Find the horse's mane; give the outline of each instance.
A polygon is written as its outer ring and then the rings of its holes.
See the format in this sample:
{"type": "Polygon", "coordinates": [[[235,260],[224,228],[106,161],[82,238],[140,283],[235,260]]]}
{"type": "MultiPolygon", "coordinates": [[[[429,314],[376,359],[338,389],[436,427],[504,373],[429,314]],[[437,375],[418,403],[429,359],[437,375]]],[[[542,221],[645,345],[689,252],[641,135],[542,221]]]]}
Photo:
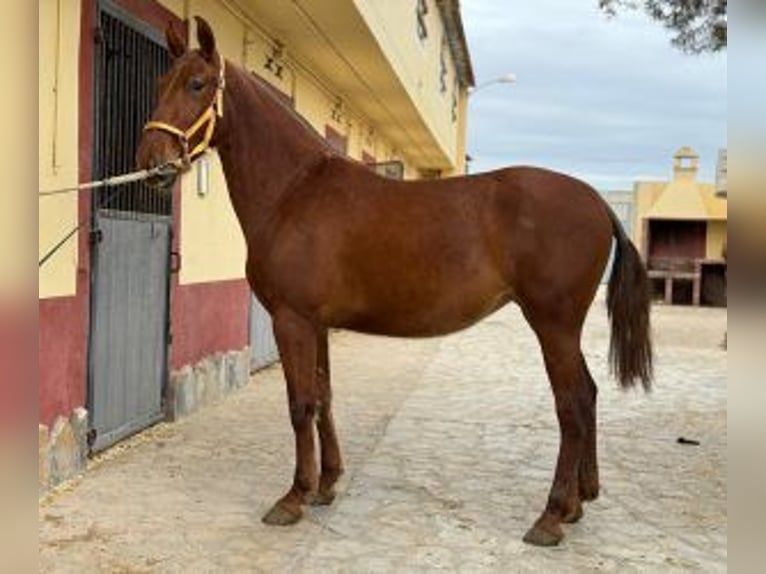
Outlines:
{"type": "Polygon", "coordinates": [[[297,112],[293,106],[287,103],[291,100],[282,92],[254,72],[245,72],[245,74],[256,87],[259,94],[263,94],[272,102],[276,104],[282,109],[294,120],[304,128],[307,133],[319,143],[327,151],[333,155],[340,156],[339,152],[333,148],[323,136],[317,131],[313,125],[297,112]]]}

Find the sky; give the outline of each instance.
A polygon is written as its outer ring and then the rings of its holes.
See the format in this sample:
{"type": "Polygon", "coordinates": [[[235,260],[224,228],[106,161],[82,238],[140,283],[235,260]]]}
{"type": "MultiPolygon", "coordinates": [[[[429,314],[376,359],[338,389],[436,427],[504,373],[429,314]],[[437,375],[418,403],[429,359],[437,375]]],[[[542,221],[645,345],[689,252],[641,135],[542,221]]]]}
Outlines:
{"type": "Polygon", "coordinates": [[[461,9],[477,86],[509,72],[518,76],[514,84],[494,84],[474,92],[469,98],[468,133],[468,154],[473,158],[469,171],[475,173],[511,165],[534,165],[557,170],[583,179],[601,191],[631,190],[636,180],[667,180],[671,175],[672,155],[680,146],[689,145],[700,154],[700,180],[713,182],[718,149],[727,145],[727,54],[688,56],[670,46],[670,33],[640,13],[622,12],[611,20],[598,10],[596,0],[462,0],[461,9]]]}

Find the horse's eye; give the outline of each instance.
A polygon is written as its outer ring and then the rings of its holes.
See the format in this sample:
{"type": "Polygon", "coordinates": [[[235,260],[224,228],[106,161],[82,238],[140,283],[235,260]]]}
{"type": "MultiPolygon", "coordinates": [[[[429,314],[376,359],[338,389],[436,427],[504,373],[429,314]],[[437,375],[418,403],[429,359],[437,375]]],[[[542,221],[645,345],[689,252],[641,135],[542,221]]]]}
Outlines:
{"type": "Polygon", "coordinates": [[[201,91],[205,86],[205,81],[201,78],[197,77],[193,77],[189,82],[188,86],[190,91],[197,92],[201,91]]]}

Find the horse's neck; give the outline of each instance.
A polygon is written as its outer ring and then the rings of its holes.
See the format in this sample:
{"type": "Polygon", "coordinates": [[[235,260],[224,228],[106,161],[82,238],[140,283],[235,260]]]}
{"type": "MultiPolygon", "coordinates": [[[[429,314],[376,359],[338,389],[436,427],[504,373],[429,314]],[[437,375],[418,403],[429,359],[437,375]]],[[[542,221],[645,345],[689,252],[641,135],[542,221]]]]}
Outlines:
{"type": "Polygon", "coordinates": [[[227,70],[224,115],[221,125],[223,135],[217,145],[233,206],[242,226],[246,238],[254,237],[269,219],[296,177],[329,153],[322,140],[299,121],[291,111],[253,77],[241,69],[229,66],[227,70]]]}

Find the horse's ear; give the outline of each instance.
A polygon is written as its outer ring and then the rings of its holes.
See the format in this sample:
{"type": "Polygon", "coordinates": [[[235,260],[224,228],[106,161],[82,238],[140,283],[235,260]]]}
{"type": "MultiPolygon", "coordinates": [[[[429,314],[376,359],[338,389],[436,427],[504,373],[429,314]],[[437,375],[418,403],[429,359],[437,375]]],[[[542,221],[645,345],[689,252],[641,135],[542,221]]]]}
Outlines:
{"type": "Polygon", "coordinates": [[[211,60],[216,51],[215,38],[212,30],[208,23],[201,17],[195,15],[195,19],[197,26],[197,37],[201,55],[207,60],[211,60]]]}
{"type": "Polygon", "coordinates": [[[180,34],[174,25],[172,21],[169,21],[165,31],[166,39],[169,51],[172,57],[177,58],[181,57],[187,50],[187,44],[184,35],[180,34]]]}

